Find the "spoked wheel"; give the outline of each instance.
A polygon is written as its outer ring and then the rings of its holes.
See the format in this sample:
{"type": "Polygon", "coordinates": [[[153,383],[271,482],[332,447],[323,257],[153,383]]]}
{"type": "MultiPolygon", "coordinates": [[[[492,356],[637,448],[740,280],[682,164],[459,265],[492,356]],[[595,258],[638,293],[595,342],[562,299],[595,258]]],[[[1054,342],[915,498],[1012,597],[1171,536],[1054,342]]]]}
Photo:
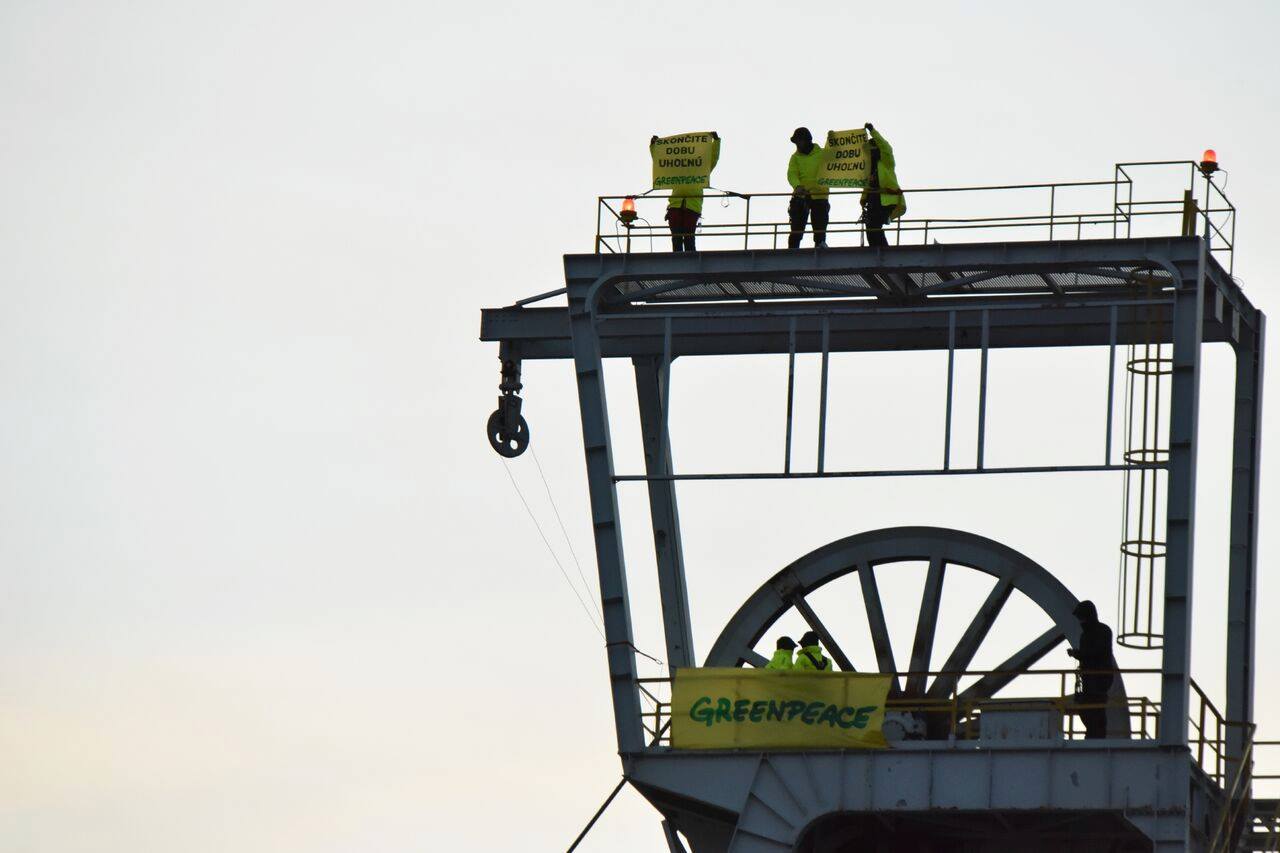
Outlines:
{"type": "MultiPolygon", "coordinates": [[[[715,643],[705,662],[707,666],[763,666],[768,660],[754,648],[779,619],[793,610],[817,633],[840,670],[855,671],[855,663],[842,647],[840,626],[825,622],[806,598],[817,589],[846,576],[856,575],[870,630],[875,661],[858,661],[860,671],[909,672],[905,680],[893,686],[894,699],[944,703],[956,696],[959,708],[970,708],[1004,690],[1064,640],[1077,641],[1080,627],[1072,612],[1079,601],[1059,580],[1031,559],[1002,544],[974,534],[943,528],[901,526],[858,534],[821,547],[783,569],[755,592],[732,618],[715,643]],[[1053,623],[1050,628],[1021,647],[989,672],[961,690],[957,674],[928,676],[941,603],[944,577],[958,583],[973,570],[994,577],[996,582],[937,671],[955,674],[968,669],[1014,591],[1020,592],[1043,611],[1053,623]],[[908,662],[897,667],[877,578],[919,562],[928,566],[908,662]]],[[[948,714],[916,714],[897,718],[905,736],[943,737],[952,723],[948,714]]],[[[1127,710],[1121,706],[1108,708],[1108,732],[1129,734],[1127,710]]],[[[1119,676],[1111,698],[1125,695],[1119,676]]]]}

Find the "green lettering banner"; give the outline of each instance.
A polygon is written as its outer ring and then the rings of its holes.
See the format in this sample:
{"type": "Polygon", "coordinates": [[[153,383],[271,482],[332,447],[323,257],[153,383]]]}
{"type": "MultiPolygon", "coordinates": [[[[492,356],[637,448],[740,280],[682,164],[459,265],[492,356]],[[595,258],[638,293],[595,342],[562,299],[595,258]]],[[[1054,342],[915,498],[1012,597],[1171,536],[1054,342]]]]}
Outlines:
{"type": "Polygon", "coordinates": [[[651,144],[654,189],[707,188],[710,184],[710,175],[716,163],[718,142],[709,131],[683,134],[659,138],[651,144]]]}
{"type": "Polygon", "coordinates": [[[820,186],[832,188],[867,188],[870,181],[870,154],[867,144],[868,133],[863,127],[854,130],[828,131],[826,143],[822,150],[816,180],[820,186]]]}
{"type": "Polygon", "coordinates": [[[876,674],[786,671],[740,668],[681,668],[675,675],[671,708],[671,744],[676,749],[831,748],[886,748],[882,731],[885,703],[892,676],[876,674]]]}

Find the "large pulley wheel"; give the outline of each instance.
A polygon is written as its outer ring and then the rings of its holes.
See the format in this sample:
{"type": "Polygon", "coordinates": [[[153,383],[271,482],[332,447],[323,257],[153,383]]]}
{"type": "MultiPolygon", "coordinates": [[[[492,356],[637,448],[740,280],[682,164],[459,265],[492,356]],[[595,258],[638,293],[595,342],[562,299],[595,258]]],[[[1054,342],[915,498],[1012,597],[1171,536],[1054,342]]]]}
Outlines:
{"type": "MultiPolygon", "coordinates": [[[[706,659],[706,667],[764,666],[776,640],[774,624],[792,612],[819,635],[839,670],[907,674],[893,685],[893,698],[968,707],[989,700],[1029,672],[1030,668],[1065,640],[1075,645],[1081,628],[1072,613],[1079,601],[1057,578],[1025,555],[990,539],[962,531],[929,527],[896,527],[867,532],[833,542],[798,559],[771,578],[746,601],[723,630],[706,659]],[[1014,592],[1022,593],[1048,617],[1049,628],[1028,641],[984,674],[962,677],[952,674],[968,670],[1014,592]],[[994,584],[945,658],[935,654],[934,641],[942,605],[943,586],[975,581],[974,571],[996,578],[994,584]],[[891,638],[877,579],[922,563],[928,566],[912,636],[891,638]],[[842,625],[824,620],[807,596],[830,583],[846,599],[861,597],[870,634],[870,652],[857,659],[849,654],[867,643],[842,625]],[[910,650],[910,659],[895,661],[894,650],[910,650]]],[[[1108,731],[1111,737],[1129,737],[1129,723],[1122,678],[1116,677],[1108,710],[1108,731]]],[[[934,713],[896,720],[903,736],[935,738],[949,721],[934,713]]],[[[1028,680],[1022,687],[1048,695],[1049,684],[1028,680]]],[[[947,607],[948,619],[958,612],[956,606],[947,607]]]]}
{"type": "Polygon", "coordinates": [[[522,454],[528,447],[530,434],[527,422],[520,414],[516,416],[513,423],[509,423],[502,410],[495,410],[490,416],[487,423],[487,434],[492,448],[503,457],[513,458],[522,454]]]}

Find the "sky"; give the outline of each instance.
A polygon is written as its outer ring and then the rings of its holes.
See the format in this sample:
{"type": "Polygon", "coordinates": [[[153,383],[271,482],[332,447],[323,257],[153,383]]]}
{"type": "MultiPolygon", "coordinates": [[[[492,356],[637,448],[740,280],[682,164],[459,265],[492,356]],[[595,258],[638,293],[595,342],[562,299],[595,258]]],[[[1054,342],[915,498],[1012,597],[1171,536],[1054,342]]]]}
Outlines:
{"type": "MultiPolygon", "coordinates": [[[[562,254],[592,250],[597,196],[647,190],[649,136],[714,128],[724,140],[716,185],[748,192],[783,191],[792,128],[841,129],[872,121],[893,143],[904,187],[1111,179],[1114,162],[1193,158],[1216,147],[1239,218],[1236,275],[1255,306],[1275,309],[1280,81],[1273,45],[1280,7],[1268,2],[1075,4],[901,2],[896,4],[638,3],[28,2],[0,4],[0,840],[11,853],[564,850],[619,778],[602,643],[570,585],[595,587],[576,396],[567,362],[525,364],[525,407],[535,452],[504,464],[483,438],[499,380],[496,347],[478,342],[479,310],[562,286],[562,254]]],[[[680,487],[679,499],[699,655],[758,584],[799,555],[839,537],[888,525],[933,524],[975,531],[1024,551],[1114,620],[1119,474],[1064,477],[918,478],[680,487]]],[[[988,464],[1049,464],[1098,454],[1105,351],[992,354],[988,464]]],[[[676,362],[671,447],[683,471],[778,464],[784,420],[784,359],[676,362]]],[[[941,355],[833,359],[830,458],[848,466],[932,463],[940,438],[941,355]]],[[[1203,374],[1193,676],[1221,704],[1231,357],[1206,347],[1203,374]]],[[[1278,548],[1265,523],[1280,482],[1280,455],[1263,451],[1258,697],[1262,737],[1280,738],[1273,573],[1278,548]]],[[[622,486],[620,498],[638,647],[662,657],[643,487],[622,486]]],[[[663,849],[656,812],[628,789],[579,849],[629,852],[663,849]]],[[[628,365],[608,365],[618,470],[641,465],[628,365]]],[[[797,447],[811,455],[817,363],[801,359],[797,447]]],[[[956,441],[972,448],[974,362],[960,359],[956,441]]],[[[911,615],[908,571],[891,606],[891,621],[911,615]]],[[[1008,643],[1035,619],[1015,612],[1008,643]]],[[[1121,663],[1155,667],[1158,657],[1138,654],[1121,663]]],[[[708,224],[733,214],[708,201],[708,224]]],[[[1272,410],[1263,435],[1280,440],[1272,410]]],[[[1060,650],[1043,665],[1070,666],[1060,650]]]]}

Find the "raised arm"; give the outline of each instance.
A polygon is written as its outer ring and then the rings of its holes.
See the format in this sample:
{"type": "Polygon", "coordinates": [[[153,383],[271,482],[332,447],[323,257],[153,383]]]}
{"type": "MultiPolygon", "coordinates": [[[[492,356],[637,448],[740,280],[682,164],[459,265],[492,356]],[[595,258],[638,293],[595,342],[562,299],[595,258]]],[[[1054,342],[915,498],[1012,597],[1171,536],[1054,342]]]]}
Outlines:
{"type": "Polygon", "coordinates": [[[866,127],[874,143],[879,150],[881,162],[885,163],[888,167],[893,168],[895,164],[892,147],[873,125],[868,123],[866,127]]]}

